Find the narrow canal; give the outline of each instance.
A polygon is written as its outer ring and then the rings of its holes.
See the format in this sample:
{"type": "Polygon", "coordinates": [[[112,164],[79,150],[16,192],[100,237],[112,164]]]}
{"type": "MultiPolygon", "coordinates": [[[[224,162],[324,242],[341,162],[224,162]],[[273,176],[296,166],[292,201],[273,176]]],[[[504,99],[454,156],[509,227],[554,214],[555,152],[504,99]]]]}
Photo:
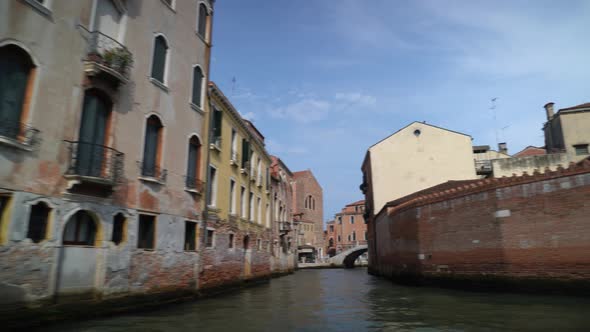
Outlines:
{"type": "Polygon", "coordinates": [[[197,301],[150,312],[68,324],[52,327],[52,331],[365,331],[560,331],[590,331],[590,299],[567,297],[479,293],[427,288],[405,287],[368,275],[365,269],[340,270],[303,270],[289,276],[273,280],[268,284],[217,297],[197,301]]]}

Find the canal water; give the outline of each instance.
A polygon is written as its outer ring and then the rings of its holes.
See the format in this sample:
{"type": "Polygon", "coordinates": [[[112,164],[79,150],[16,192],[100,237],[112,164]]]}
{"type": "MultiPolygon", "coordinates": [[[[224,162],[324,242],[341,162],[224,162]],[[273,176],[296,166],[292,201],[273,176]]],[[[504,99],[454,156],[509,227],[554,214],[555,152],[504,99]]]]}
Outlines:
{"type": "Polygon", "coordinates": [[[168,307],[160,310],[68,324],[51,327],[53,331],[274,331],[590,331],[590,299],[570,297],[465,292],[461,291],[400,286],[383,279],[368,275],[365,269],[333,269],[329,270],[301,270],[292,275],[272,280],[269,284],[262,285],[220,296],[168,307]]]}

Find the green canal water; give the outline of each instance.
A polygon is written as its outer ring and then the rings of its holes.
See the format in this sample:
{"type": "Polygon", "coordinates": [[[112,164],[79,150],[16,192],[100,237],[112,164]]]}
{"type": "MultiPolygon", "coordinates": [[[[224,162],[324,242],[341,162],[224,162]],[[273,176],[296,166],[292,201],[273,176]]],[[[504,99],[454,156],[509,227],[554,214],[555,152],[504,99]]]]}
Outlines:
{"type": "Polygon", "coordinates": [[[387,280],[368,275],[365,269],[344,270],[334,269],[330,270],[304,270],[282,278],[274,279],[269,283],[220,296],[167,307],[160,310],[81,322],[74,322],[51,327],[50,331],[382,331],[590,331],[590,299],[571,297],[467,292],[432,288],[419,288],[396,285],[387,280]]]}

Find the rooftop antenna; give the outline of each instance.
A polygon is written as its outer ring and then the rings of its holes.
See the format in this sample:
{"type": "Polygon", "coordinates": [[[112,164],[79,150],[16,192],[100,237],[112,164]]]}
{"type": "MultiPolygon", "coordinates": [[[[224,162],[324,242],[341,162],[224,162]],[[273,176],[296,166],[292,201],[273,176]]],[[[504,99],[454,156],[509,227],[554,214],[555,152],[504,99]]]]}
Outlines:
{"type": "Polygon", "coordinates": [[[232,86],[231,95],[233,98],[235,91],[236,79],[235,75],[232,79],[232,86]]]}
{"type": "Polygon", "coordinates": [[[496,101],[498,98],[499,97],[494,97],[492,98],[491,99],[491,106],[489,109],[492,111],[494,124],[495,132],[495,136],[496,142],[495,140],[496,146],[497,146],[499,142],[498,132],[497,125],[496,106],[496,101]]]}

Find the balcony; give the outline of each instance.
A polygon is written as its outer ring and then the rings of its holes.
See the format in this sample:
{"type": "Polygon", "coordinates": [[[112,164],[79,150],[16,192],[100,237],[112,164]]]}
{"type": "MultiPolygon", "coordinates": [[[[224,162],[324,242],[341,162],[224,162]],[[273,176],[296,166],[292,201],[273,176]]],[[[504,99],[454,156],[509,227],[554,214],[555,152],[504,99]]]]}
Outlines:
{"type": "Polygon", "coordinates": [[[158,166],[144,163],[138,160],[137,164],[140,170],[140,180],[157,183],[158,184],[162,184],[166,183],[167,177],[167,170],[163,169],[158,166]]]}
{"type": "Polygon", "coordinates": [[[89,77],[102,78],[116,86],[128,82],[129,70],[133,63],[133,57],[130,51],[124,46],[112,38],[98,31],[89,31],[82,27],[88,44],[87,54],[84,64],[84,70],[89,77]]]}
{"type": "Polygon", "coordinates": [[[221,137],[213,137],[211,142],[210,145],[210,149],[213,150],[221,151],[221,144],[222,140],[221,137]]]}
{"type": "Polygon", "coordinates": [[[64,177],[74,182],[70,183],[70,189],[75,185],[80,184],[111,188],[119,182],[122,176],[124,160],[124,154],[112,148],[102,145],[78,141],[66,141],[69,152],[69,166],[64,177]]]}
{"type": "Polygon", "coordinates": [[[285,232],[285,233],[289,232],[293,230],[293,228],[290,222],[284,221],[280,221],[279,224],[279,231],[281,232],[285,232]]]}
{"type": "Polygon", "coordinates": [[[257,171],[255,169],[251,169],[250,172],[251,176],[250,174],[250,180],[253,182],[255,182],[257,178],[257,171]]]}
{"type": "Polygon", "coordinates": [[[0,143],[9,146],[28,151],[32,151],[37,146],[40,141],[39,135],[40,131],[36,129],[18,122],[14,122],[4,119],[0,119],[0,143]]]}
{"type": "Polygon", "coordinates": [[[186,191],[197,194],[202,194],[204,189],[204,182],[200,180],[199,181],[196,177],[186,176],[185,177],[185,181],[186,191]]]}
{"type": "Polygon", "coordinates": [[[231,151],[231,154],[230,165],[236,167],[239,165],[240,155],[235,151],[231,151]]]}
{"type": "Polygon", "coordinates": [[[249,162],[243,162],[241,167],[240,172],[242,174],[248,174],[249,172],[250,165],[249,162]]]}

